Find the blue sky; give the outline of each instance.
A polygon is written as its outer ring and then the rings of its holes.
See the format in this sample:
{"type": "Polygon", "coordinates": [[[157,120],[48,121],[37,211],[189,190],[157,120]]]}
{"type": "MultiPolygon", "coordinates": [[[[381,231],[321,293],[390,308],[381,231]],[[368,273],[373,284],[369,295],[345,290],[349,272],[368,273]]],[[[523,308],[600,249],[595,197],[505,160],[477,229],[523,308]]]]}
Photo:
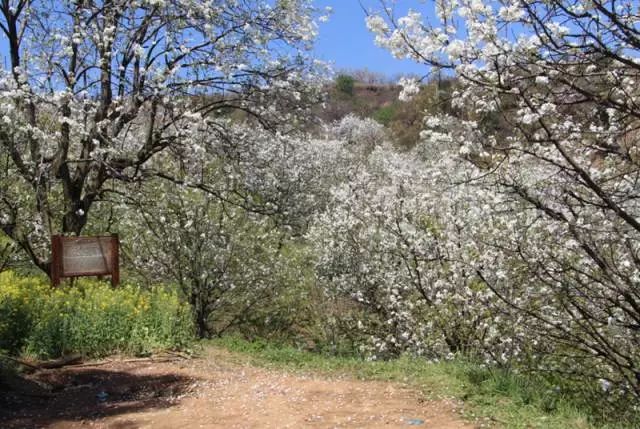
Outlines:
{"type": "MultiPolygon", "coordinates": [[[[348,69],[366,69],[384,74],[391,77],[401,73],[411,73],[421,75],[426,73],[425,67],[409,61],[401,61],[392,57],[389,52],[374,45],[374,36],[367,30],[365,23],[365,15],[358,0],[314,0],[319,9],[329,6],[333,8],[333,13],[328,22],[320,24],[320,34],[316,44],[315,54],[320,59],[332,63],[336,71],[348,69]]],[[[410,6],[424,11],[424,6],[417,0],[397,0],[397,11],[399,15],[404,15],[410,6]]],[[[6,41],[0,37],[0,67],[4,66],[1,62],[8,61],[6,41]]],[[[381,8],[379,0],[362,0],[364,5],[374,10],[381,8]]]]}
{"type": "MultiPolygon", "coordinates": [[[[317,7],[323,7],[329,6],[333,8],[333,14],[330,18],[329,22],[321,24],[319,37],[316,48],[316,54],[319,59],[332,62],[336,70],[347,69],[361,69],[365,68],[391,76],[401,73],[413,73],[422,75],[426,73],[425,67],[409,61],[401,61],[392,57],[389,52],[374,45],[374,36],[367,29],[364,21],[365,15],[358,0],[316,0],[317,7]]],[[[408,5],[421,6],[417,0],[411,1],[400,1],[398,7],[398,13],[406,12],[408,5]]],[[[364,5],[375,9],[380,7],[376,0],[363,0],[364,5]]]]}

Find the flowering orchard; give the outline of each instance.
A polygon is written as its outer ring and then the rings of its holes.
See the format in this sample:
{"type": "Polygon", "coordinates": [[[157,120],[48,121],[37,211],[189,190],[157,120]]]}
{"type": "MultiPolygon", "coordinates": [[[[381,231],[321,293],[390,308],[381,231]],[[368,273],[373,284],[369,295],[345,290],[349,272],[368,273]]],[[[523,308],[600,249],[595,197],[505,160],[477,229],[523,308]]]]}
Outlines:
{"type": "MultiPolygon", "coordinates": [[[[507,319],[513,333],[501,339],[511,343],[511,355],[527,350],[526,357],[539,369],[559,371],[600,384],[608,391],[638,396],[640,392],[640,287],[638,179],[638,94],[640,31],[637,25],[637,4],[630,1],[502,1],[463,0],[430,2],[435,18],[428,19],[416,8],[403,17],[395,16],[392,3],[383,2],[383,9],[366,20],[378,43],[399,58],[408,58],[424,64],[426,71],[447,71],[458,76],[459,86],[451,101],[463,111],[465,122],[446,117],[428,119],[424,139],[443,141],[458,147],[459,154],[480,169],[464,182],[480,200],[463,213],[451,213],[449,222],[459,223],[465,237],[460,246],[470,250],[459,274],[473,275],[479,288],[498,300],[503,310],[491,313],[493,318],[507,319]],[[494,118],[498,125],[486,127],[486,118],[494,118]]],[[[415,93],[415,85],[405,81],[405,94],[415,93]]]]}
{"type": "MultiPolygon", "coordinates": [[[[373,359],[393,357],[408,352],[436,360],[464,354],[487,364],[560,375],[613,398],[640,397],[640,199],[638,153],[640,45],[636,3],[630,1],[470,0],[419,2],[405,17],[394,14],[394,1],[378,1],[366,21],[377,43],[397,57],[423,63],[427,74],[445,74],[452,95],[436,113],[426,115],[420,139],[411,150],[395,150],[393,134],[374,121],[349,115],[337,122],[312,128],[308,106],[320,100],[325,67],[308,56],[320,17],[309,1],[175,1],[1,2],[2,29],[10,42],[12,67],[0,83],[0,228],[39,267],[47,271],[46,237],[52,232],[121,231],[127,267],[149,279],[176,283],[191,306],[200,336],[238,329],[250,335],[280,331],[338,348],[347,343],[373,359]]],[[[404,78],[400,98],[408,101],[421,90],[421,82],[404,78]]]]}

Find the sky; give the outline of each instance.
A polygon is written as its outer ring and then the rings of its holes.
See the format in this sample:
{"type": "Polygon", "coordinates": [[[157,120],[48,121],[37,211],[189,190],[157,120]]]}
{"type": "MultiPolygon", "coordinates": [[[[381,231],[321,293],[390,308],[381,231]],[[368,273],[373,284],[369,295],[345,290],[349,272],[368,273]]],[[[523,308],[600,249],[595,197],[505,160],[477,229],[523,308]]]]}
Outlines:
{"type": "MultiPolygon", "coordinates": [[[[396,59],[386,50],[375,46],[373,34],[368,31],[365,24],[365,14],[360,5],[358,0],[316,0],[317,6],[323,8],[329,6],[334,10],[329,22],[320,24],[320,34],[316,46],[316,55],[319,59],[331,62],[336,71],[354,69],[366,69],[390,76],[407,73],[422,75],[426,74],[425,67],[410,61],[401,61],[396,59]]],[[[407,4],[419,5],[418,0],[399,2],[398,13],[403,14],[407,9],[407,4]]],[[[363,0],[365,6],[379,9],[379,3],[374,0],[363,0]]]]}
{"type": "MultiPolygon", "coordinates": [[[[334,10],[327,23],[320,23],[320,33],[316,44],[315,55],[320,59],[331,63],[336,73],[343,70],[366,69],[384,74],[388,77],[394,77],[400,74],[413,74],[422,75],[426,73],[425,67],[410,61],[401,61],[393,58],[387,50],[375,46],[373,34],[367,30],[365,22],[365,14],[360,5],[359,0],[314,0],[318,8],[330,7],[334,10]]],[[[425,11],[418,0],[397,0],[397,15],[404,15],[410,6],[425,11]]],[[[4,38],[0,38],[0,67],[6,66],[7,56],[7,47],[4,38]]],[[[375,10],[380,8],[379,0],[361,0],[366,7],[375,10]]]]}

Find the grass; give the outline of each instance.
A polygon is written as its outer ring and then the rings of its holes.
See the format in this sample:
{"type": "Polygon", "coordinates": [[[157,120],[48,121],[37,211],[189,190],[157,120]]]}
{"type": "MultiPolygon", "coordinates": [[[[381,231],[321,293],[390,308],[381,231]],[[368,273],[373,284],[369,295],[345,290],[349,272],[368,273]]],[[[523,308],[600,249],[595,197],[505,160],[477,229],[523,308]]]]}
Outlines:
{"type": "Polygon", "coordinates": [[[229,350],[243,362],[261,366],[299,372],[318,372],[334,376],[346,376],[366,380],[378,380],[405,383],[422,391],[427,399],[455,399],[462,402],[461,413],[464,418],[474,421],[484,427],[527,428],[615,428],[636,427],[637,422],[624,424],[616,421],[616,417],[597,415],[588,405],[545,381],[519,375],[503,370],[489,368],[463,360],[457,360],[432,363],[416,358],[404,357],[391,361],[367,361],[354,357],[335,357],[304,351],[288,346],[259,341],[250,342],[236,337],[225,337],[205,343],[229,350]]]}

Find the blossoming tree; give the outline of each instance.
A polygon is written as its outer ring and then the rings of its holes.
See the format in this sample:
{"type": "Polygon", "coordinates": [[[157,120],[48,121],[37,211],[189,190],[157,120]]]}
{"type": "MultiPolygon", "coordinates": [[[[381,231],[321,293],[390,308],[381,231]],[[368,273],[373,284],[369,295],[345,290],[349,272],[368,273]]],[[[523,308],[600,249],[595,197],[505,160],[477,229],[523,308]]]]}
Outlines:
{"type": "MultiPolygon", "coordinates": [[[[467,263],[466,270],[473,270],[480,282],[509,307],[511,316],[524,318],[526,326],[520,334],[539,368],[563,372],[573,376],[600,379],[604,386],[623,394],[640,395],[640,260],[638,256],[640,232],[640,208],[638,204],[638,96],[640,30],[637,26],[637,3],[629,1],[502,0],[498,1],[460,0],[429,2],[433,19],[414,9],[400,19],[394,15],[392,4],[385,2],[382,11],[367,18],[378,44],[387,48],[398,58],[409,58],[425,64],[427,70],[443,70],[457,75],[461,85],[452,101],[478,132],[462,135],[448,121],[432,120],[426,136],[436,136],[460,145],[460,154],[482,168],[491,180],[483,189],[496,195],[496,201],[475,214],[483,217],[484,226],[469,238],[484,243],[486,251],[467,263]],[[498,125],[483,127],[483,118],[499,117],[498,125]]],[[[404,82],[406,95],[417,91],[415,83],[404,82]]]]}
{"type": "Polygon", "coordinates": [[[309,0],[278,1],[160,0],[50,1],[8,0],[0,2],[0,28],[6,40],[11,67],[0,76],[0,227],[43,270],[48,272],[47,236],[56,232],[79,234],[86,227],[93,205],[114,193],[126,192],[125,184],[154,176],[164,168],[153,160],[162,152],[178,156],[184,151],[205,151],[190,139],[190,130],[202,126],[223,137],[226,122],[216,119],[231,112],[242,112],[262,128],[273,129],[293,123],[292,116],[314,99],[309,79],[316,77],[315,63],[306,56],[316,33],[315,12],[309,0]]]}

